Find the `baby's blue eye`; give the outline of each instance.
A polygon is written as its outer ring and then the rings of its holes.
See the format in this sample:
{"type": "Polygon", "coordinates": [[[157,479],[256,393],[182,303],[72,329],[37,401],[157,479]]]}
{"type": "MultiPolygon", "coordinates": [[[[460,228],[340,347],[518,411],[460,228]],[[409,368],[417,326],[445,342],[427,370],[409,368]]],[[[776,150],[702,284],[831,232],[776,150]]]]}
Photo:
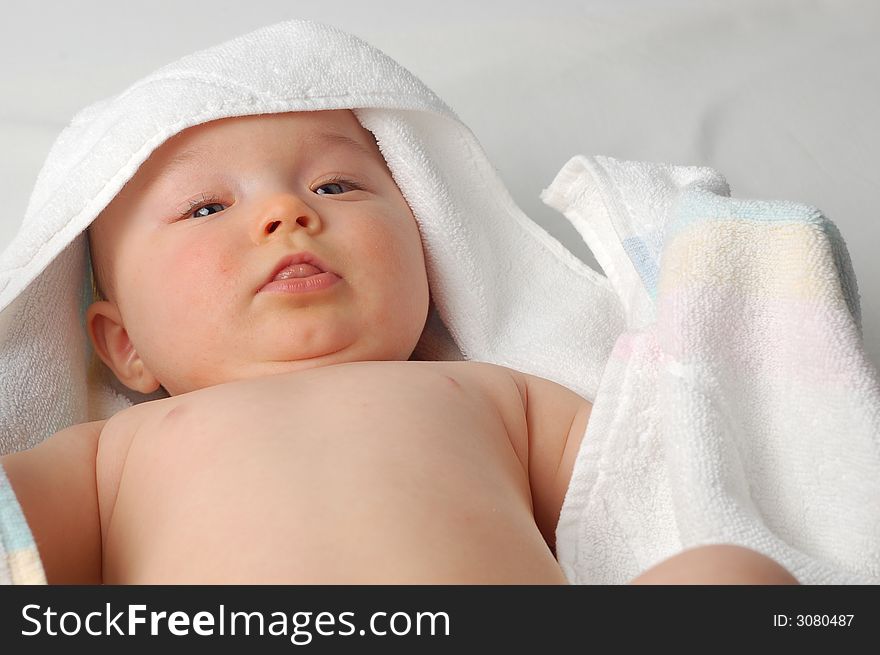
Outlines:
{"type": "Polygon", "coordinates": [[[361,187],[352,181],[343,179],[336,179],[324,183],[315,189],[315,193],[322,195],[337,195],[345,193],[352,190],[361,190],[361,187]],[[323,189],[333,189],[329,191],[323,191],[323,189]]]}
{"type": "Polygon", "coordinates": [[[197,217],[203,217],[211,215],[216,212],[214,211],[209,211],[213,208],[220,208],[215,210],[218,211],[223,211],[224,205],[220,203],[213,203],[211,204],[205,205],[192,212],[190,216],[197,217]]]}
{"type": "Polygon", "coordinates": [[[316,189],[316,193],[320,195],[334,195],[346,192],[345,191],[341,184],[335,182],[333,183],[327,183],[323,184],[316,189]],[[332,191],[322,191],[325,189],[329,189],[331,188],[335,189],[332,191]]]}

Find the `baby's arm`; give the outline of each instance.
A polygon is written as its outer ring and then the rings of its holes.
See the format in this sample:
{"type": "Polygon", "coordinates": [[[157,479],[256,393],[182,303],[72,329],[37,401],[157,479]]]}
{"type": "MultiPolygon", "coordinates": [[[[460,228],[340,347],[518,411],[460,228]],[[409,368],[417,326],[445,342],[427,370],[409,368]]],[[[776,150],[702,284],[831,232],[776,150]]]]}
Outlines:
{"type": "Polygon", "coordinates": [[[564,498],[568,488],[576,459],[592,408],[591,403],[566,387],[539,377],[520,373],[528,428],[528,466],[533,508],[536,524],[550,547],[555,554],[555,532],[564,498]]]}
{"type": "Polygon", "coordinates": [[[102,580],[102,545],[96,481],[96,456],[99,436],[105,421],[75,425],[59,432],[33,448],[5,456],[0,459],[21,506],[38,548],[48,583],[53,584],[100,584],[102,580]]]}

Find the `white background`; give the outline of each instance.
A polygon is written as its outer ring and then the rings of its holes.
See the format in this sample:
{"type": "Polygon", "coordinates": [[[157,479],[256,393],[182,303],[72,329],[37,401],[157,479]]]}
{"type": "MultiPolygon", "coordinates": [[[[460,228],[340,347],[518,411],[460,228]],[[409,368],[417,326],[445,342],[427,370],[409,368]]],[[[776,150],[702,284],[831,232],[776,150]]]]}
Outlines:
{"type": "Polygon", "coordinates": [[[54,138],[80,107],[118,92],[156,68],[183,55],[271,23],[298,17],[331,23],[360,36],[398,60],[434,89],[473,130],[523,210],[595,268],[594,259],[565,220],[537,198],[568,158],[579,153],[715,167],[726,175],[735,196],[804,202],[819,207],[838,225],[849,247],[860,286],[866,347],[875,363],[880,363],[880,228],[877,196],[880,190],[880,3],[870,0],[655,0],[505,1],[493,0],[383,1],[213,0],[208,2],[159,0],[21,1],[6,4],[0,31],[0,195],[0,248],[5,247],[23,215],[34,180],[54,138]]]}

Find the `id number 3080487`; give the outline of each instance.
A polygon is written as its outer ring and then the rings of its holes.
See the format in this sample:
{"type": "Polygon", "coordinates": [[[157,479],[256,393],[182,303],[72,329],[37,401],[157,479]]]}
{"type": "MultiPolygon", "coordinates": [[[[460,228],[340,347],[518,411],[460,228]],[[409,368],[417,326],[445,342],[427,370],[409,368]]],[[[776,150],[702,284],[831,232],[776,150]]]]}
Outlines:
{"type": "Polygon", "coordinates": [[[854,614],[799,614],[795,615],[777,614],[773,614],[773,627],[847,627],[851,626],[854,618],[854,614]]]}

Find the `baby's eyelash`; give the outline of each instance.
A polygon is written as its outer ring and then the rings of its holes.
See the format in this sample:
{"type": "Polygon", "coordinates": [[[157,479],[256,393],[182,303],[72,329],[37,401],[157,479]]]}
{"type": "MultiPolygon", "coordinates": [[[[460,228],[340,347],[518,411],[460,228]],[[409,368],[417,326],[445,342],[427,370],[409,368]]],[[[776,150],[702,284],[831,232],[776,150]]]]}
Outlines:
{"type": "Polygon", "coordinates": [[[341,184],[349,187],[353,190],[365,190],[359,184],[347,178],[337,175],[324,181],[315,187],[316,189],[329,184],[341,184]]]}
{"type": "Polygon", "coordinates": [[[186,209],[180,213],[179,218],[186,218],[192,215],[196,211],[206,206],[213,204],[221,204],[219,196],[203,194],[197,198],[194,198],[189,201],[186,209]]]}

